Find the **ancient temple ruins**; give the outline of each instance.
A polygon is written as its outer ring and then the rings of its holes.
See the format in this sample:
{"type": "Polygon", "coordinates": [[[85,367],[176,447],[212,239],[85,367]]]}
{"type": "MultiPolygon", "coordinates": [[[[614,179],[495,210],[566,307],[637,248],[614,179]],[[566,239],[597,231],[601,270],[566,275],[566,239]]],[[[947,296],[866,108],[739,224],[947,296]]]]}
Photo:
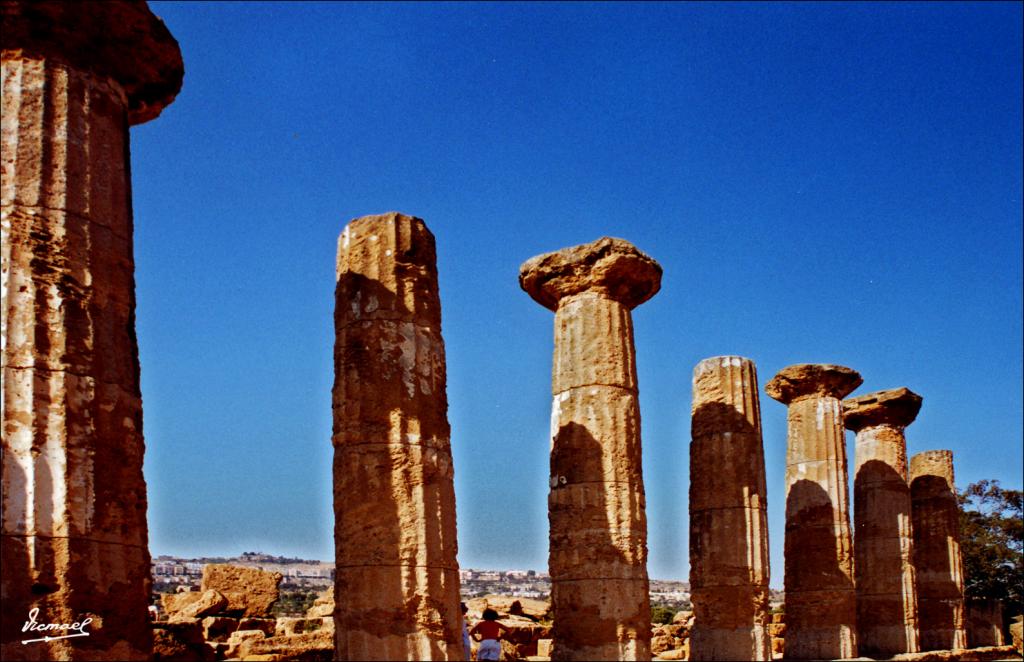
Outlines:
{"type": "Polygon", "coordinates": [[[933,450],[916,454],[911,458],[909,475],[912,506],[913,558],[916,575],[921,650],[941,650],[967,647],[965,623],[964,583],[960,550],[959,510],[954,487],[953,454],[947,450],[933,450]]]}
{"type": "Polygon", "coordinates": [[[770,660],[769,613],[769,570],[766,483],[756,368],[751,360],[735,356],[720,356],[701,361],[693,370],[692,437],[690,448],[690,587],[695,619],[690,636],[690,660],[770,660]]]}
{"type": "Polygon", "coordinates": [[[144,3],[77,2],[4,2],[2,9],[2,154],[3,388],[2,615],[0,655],[3,659],[140,660],[150,658],[152,636],[147,614],[150,585],[139,366],[134,323],[135,296],[129,142],[129,126],[154,119],[174,99],[182,83],[183,65],[177,42],[144,3]],[[89,636],[22,644],[24,619],[35,608],[47,622],[72,623],[90,619],[89,636]]]}
{"type": "Polygon", "coordinates": [[[857,657],[856,604],[853,545],[849,522],[847,465],[841,400],[863,382],[860,375],[848,367],[826,364],[798,364],[782,369],[765,387],[766,394],[788,406],[788,437],[786,467],[786,513],[785,550],[786,631],[785,654],[787,659],[835,659],[857,657]]]}
{"type": "Polygon", "coordinates": [[[627,241],[605,237],[591,243],[533,257],[520,268],[520,285],[535,301],[555,312],[555,344],[552,373],[551,466],[549,501],[550,535],[549,565],[554,619],[552,660],[650,660],[650,617],[648,591],[645,499],[641,466],[640,418],[631,310],[659,292],[662,267],[627,241]]]}
{"type": "Polygon", "coordinates": [[[446,374],[434,237],[421,219],[396,213],[358,218],[347,225],[339,238],[335,293],[334,483],[336,562],[335,658],[341,660],[453,660],[462,658],[453,469],[447,413],[446,374]]]}
{"type": "Polygon", "coordinates": [[[919,651],[916,584],[912,555],[911,496],[907,476],[907,457],[904,430],[916,417],[923,399],[905,387],[857,397],[843,401],[845,426],[856,433],[854,484],[854,537],[856,577],[858,646],[861,655],[877,658],[919,651]]]}
{"type": "MultiPolygon", "coordinates": [[[[0,654],[4,660],[144,660],[153,655],[141,399],[136,338],[129,126],[155,119],[182,87],[183,65],[177,42],[144,2],[32,2],[2,1],[2,342],[2,608],[0,654]],[[23,643],[25,617],[35,610],[47,623],[88,623],[88,636],[23,643]]],[[[334,660],[463,660],[454,486],[435,238],[421,219],[394,212],[351,220],[339,237],[336,266],[333,416],[336,600],[313,605],[317,617],[333,623],[334,660]]],[[[842,400],[863,382],[856,370],[832,364],[798,364],[783,369],[765,385],[765,393],[788,407],[785,495],[785,659],[832,659],[963,648],[967,645],[963,575],[952,452],[937,449],[908,457],[905,430],[916,418],[923,398],[903,387],[842,400]],[[850,525],[845,429],[855,432],[853,536],[850,525]]],[[[638,384],[631,311],[660,291],[661,266],[624,239],[606,238],[534,257],[520,268],[521,289],[554,314],[549,511],[554,643],[552,660],[649,660],[652,638],[638,384]]],[[[752,359],[729,355],[704,359],[693,369],[690,450],[689,519],[693,620],[690,660],[769,660],[774,652],[770,624],[767,492],[757,372],[752,359]]],[[[235,570],[210,570],[202,595],[169,596],[186,618],[229,610],[267,622],[279,575],[256,606],[238,598],[238,585],[269,581],[219,578],[235,570]]]]}

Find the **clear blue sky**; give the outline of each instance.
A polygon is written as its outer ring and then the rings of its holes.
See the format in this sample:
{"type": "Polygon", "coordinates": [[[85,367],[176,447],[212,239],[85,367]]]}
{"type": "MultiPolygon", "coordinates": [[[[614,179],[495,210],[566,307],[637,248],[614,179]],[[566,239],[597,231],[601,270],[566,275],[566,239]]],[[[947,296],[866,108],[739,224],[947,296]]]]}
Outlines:
{"type": "MultiPolygon", "coordinates": [[[[337,235],[351,218],[395,209],[424,218],[437,238],[462,567],[546,568],[550,381],[553,317],[518,288],[518,266],[533,255],[609,235],[630,240],[663,264],[663,291],[635,311],[652,578],[687,578],[690,382],[693,365],[711,355],[740,354],[756,361],[762,386],[782,367],[797,362],[839,362],[863,373],[861,393],[905,385],[925,397],[921,415],[908,431],[909,450],[953,449],[959,486],[988,477],[1022,487],[1022,4],[302,4],[156,2],[151,4],[180,42],[187,68],[183,91],[157,120],[132,130],[138,304],[151,546],[154,554],[233,554],[250,550],[332,560],[331,431],[334,260],[337,235]]],[[[774,586],[782,584],[785,408],[761,393],[774,586]]]]}

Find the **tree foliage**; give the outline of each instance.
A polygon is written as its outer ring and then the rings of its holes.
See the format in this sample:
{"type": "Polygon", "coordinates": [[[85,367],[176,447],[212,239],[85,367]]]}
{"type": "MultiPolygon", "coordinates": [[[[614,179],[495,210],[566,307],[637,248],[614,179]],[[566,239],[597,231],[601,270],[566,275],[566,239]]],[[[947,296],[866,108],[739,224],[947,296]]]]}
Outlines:
{"type": "Polygon", "coordinates": [[[313,604],[318,595],[315,591],[300,589],[291,591],[281,591],[278,599],[271,608],[271,614],[276,617],[293,616],[302,616],[313,604]]]}
{"type": "Polygon", "coordinates": [[[658,605],[660,606],[652,606],[651,611],[651,622],[655,624],[669,624],[673,622],[676,611],[670,607],[658,605]]]}
{"type": "Polygon", "coordinates": [[[966,596],[977,598],[992,598],[1002,600],[1007,606],[1024,604],[1024,491],[1001,488],[998,480],[982,480],[968,486],[958,497],[961,507],[961,546],[966,596]]]}

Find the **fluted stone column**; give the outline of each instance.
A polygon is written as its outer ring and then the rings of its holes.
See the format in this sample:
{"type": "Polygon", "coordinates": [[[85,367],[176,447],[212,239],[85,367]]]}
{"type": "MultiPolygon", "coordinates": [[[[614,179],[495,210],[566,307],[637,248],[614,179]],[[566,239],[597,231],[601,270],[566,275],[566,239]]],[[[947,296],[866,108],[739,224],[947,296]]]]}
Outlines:
{"type": "Polygon", "coordinates": [[[765,474],[756,368],[751,360],[735,356],[722,356],[702,360],[693,371],[692,438],[690,449],[690,586],[695,620],[690,635],[690,660],[770,660],[769,611],[769,561],[765,474]]]}
{"type": "Polygon", "coordinates": [[[336,565],[335,660],[462,660],[453,469],[447,415],[445,351],[442,339],[434,237],[421,219],[395,213],[358,218],[348,224],[339,238],[335,303],[334,482],[336,565]]]}
{"type": "Polygon", "coordinates": [[[143,457],[142,414],[135,322],[133,226],[129,169],[129,126],[154,119],[179,91],[184,71],[177,42],[144,3],[82,2],[5,2],[0,5],[0,41],[2,45],[2,104],[0,211],[2,222],[2,506],[2,615],[0,653],[2,659],[124,660],[149,658],[153,644],[148,615],[150,578],[143,457]],[[84,624],[78,636],[46,641],[21,642],[70,632],[22,630],[31,613],[39,624],[84,624]]]}
{"type": "Polygon", "coordinates": [[[765,387],[767,395],[788,406],[785,562],[786,629],[784,655],[786,659],[832,659],[857,657],[856,604],[853,549],[849,523],[847,468],[841,400],[863,382],[860,375],[848,367],[824,364],[798,364],[783,369],[765,387]]]}
{"type": "Polygon", "coordinates": [[[959,509],[954,486],[953,455],[949,450],[934,450],[915,454],[910,461],[910,489],[912,505],[913,557],[917,580],[919,642],[921,651],[967,648],[964,606],[964,585],[960,547],[959,509]]]}
{"type": "Polygon", "coordinates": [[[918,651],[916,582],[912,556],[911,501],[907,473],[907,457],[904,430],[916,417],[922,402],[921,397],[905,388],[877,392],[843,401],[845,426],[856,433],[854,495],[854,515],[858,648],[862,656],[877,658],[918,651]]]}
{"type": "Polygon", "coordinates": [[[654,295],[660,287],[661,267],[626,241],[605,237],[592,243],[534,257],[520,267],[520,285],[533,299],[556,313],[553,370],[552,446],[549,503],[550,533],[549,568],[552,582],[553,640],[552,660],[649,660],[651,631],[648,589],[645,502],[641,465],[640,421],[631,310],[654,295]]]}

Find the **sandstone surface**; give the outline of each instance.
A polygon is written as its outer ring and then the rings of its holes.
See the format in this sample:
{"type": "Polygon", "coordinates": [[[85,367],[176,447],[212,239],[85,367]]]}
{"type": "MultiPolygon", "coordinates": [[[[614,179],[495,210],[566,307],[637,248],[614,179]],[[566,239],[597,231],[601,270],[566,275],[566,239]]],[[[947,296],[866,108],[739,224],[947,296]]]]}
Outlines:
{"type": "Polygon", "coordinates": [[[854,483],[857,614],[858,646],[861,655],[877,658],[919,651],[916,578],[912,555],[911,500],[904,429],[914,421],[921,406],[922,398],[908,389],[901,388],[877,392],[843,401],[844,425],[856,434],[854,483]]]}
{"type": "Polygon", "coordinates": [[[911,459],[909,476],[912,508],[913,556],[917,582],[920,642],[922,651],[935,650],[963,649],[967,647],[962,561],[959,542],[959,509],[954,487],[953,457],[951,451],[937,450],[915,454],[911,459]]]}
{"type": "Polygon", "coordinates": [[[620,302],[630,310],[654,296],[660,288],[662,269],[658,263],[625,240],[608,237],[603,237],[593,242],[540,255],[530,259],[520,267],[520,287],[539,303],[550,310],[557,311],[560,300],[585,292],[592,292],[620,302]]]}
{"type": "Polygon", "coordinates": [[[229,635],[240,628],[240,624],[238,619],[220,616],[207,616],[201,620],[203,636],[206,641],[225,641],[229,635]]]}
{"type": "Polygon", "coordinates": [[[153,118],[181,86],[182,66],[177,43],[144,3],[84,2],[28,2],[4,0],[0,6],[0,45],[2,49],[2,105],[0,207],[0,259],[3,276],[2,343],[3,434],[0,545],[4,607],[0,616],[0,655],[3,659],[124,660],[148,659],[153,653],[153,634],[149,625],[150,570],[143,463],[142,411],[135,323],[133,236],[128,125],[153,118]],[[22,624],[34,608],[40,622],[69,624],[89,618],[88,636],[23,644],[22,624]]]}
{"type": "Polygon", "coordinates": [[[967,622],[967,644],[969,648],[988,647],[999,647],[1004,645],[1003,626],[1003,605],[999,600],[989,599],[966,598],[965,603],[967,622]]]}
{"type": "Polygon", "coordinates": [[[202,619],[207,616],[218,613],[228,606],[229,602],[227,598],[216,590],[206,590],[200,594],[199,598],[186,606],[174,618],[191,619],[202,619]]]}
{"type": "Polygon", "coordinates": [[[447,406],[445,353],[442,337],[434,237],[421,219],[397,213],[357,218],[347,225],[339,238],[335,293],[334,478],[336,564],[335,655],[338,660],[407,659],[434,660],[462,659],[462,648],[453,473],[447,406]]]}
{"type": "Polygon", "coordinates": [[[335,604],[334,600],[333,589],[329,589],[318,596],[314,601],[313,605],[306,611],[306,618],[333,618],[335,604]]]}
{"type": "Polygon", "coordinates": [[[253,659],[257,656],[269,656],[265,659],[311,662],[329,662],[333,661],[334,642],[333,633],[326,631],[313,632],[286,636],[262,637],[249,637],[239,642],[233,652],[241,659],[253,659]]]}
{"type": "Polygon", "coordinates": [[[201,590],[220,592],[228,601],[222,612],[230,615],[250,617],[265,617],[270,615],[270,609],[279,597],[279,584],[282,578],[281,573],[264,571],[256,568],[218,564],[206,564],[203,569],[201,584],[201,590]]]}
{"type": "Polygon", "coordinates": [[[782,369],[764,388],[768,395],[788,406],[785,561],[786,624],[785,655],[786,659],[827,659],[850,658],[857,656],[856,602],[852,537],[850,532],[847,467],[841,399],[862,383],[860,375],[850,368],[828,364],[799,364],[782,369]]]}
{"type": "Polygon", "coordinates": [[[690,455],[690,582],[695,620],[690,637],[690,660],[769,660],[771,655],[768,631],[769,569],[765,472],[756,368],[751,360],[731,355],[704,359],[694,368],[690,455]]]}
{"type": "Polygon", "coordinates": [[[657,655],[669,650],[682,648],[689,640],[691,634],[689,629],[685,624],[671,624],[659,625],[652,628],[651,653],[657,655]]]}
{"type": "Polygon", "coordinates": [[[174,623],[153,623],[153,660],[157,662],[212,662],[215,658],[214,652],[204,641],[201,627],[197,621],[174,623]]]}
{"type": "Polygon", "coordinates": [[[180,593],[164,594],[160,596],[163,609],[168,619],[175,617],[188,607],[200,599],[203,594],[201,591],[188,591],[180,593]]]}
{"type": "Polygon", "coordinates": [[[520,266],[520,286],[537,302],[556,313],[552,384],[549,568],[552,582],[553,660],[649,659],[651,630],[648,591],[645,499],[641,467],[640,421],[631,310],[654,295],[660,287],[661,266],[626,241],[604,237],[594,242],[534,257],[520,266]]]}
{"type": "Polygon", "coordinates": [[[890,659],[894,662],[986,662],[1000,660],[1011,660],[1014,653],[1011,646],[996,646],[994,647],[983,647],[968,649],[923,651],[917,653],[897,654],[890,659]]]}
{"type": "Polygon", "coordinates": [[[535,621],[547,620],[550,618],[551,606],[549,601],[537,599],[491,594],[466,600],[468,618],[479,619],[484,609],[491,608],[501,614],[525,616],[535,621]]]}

